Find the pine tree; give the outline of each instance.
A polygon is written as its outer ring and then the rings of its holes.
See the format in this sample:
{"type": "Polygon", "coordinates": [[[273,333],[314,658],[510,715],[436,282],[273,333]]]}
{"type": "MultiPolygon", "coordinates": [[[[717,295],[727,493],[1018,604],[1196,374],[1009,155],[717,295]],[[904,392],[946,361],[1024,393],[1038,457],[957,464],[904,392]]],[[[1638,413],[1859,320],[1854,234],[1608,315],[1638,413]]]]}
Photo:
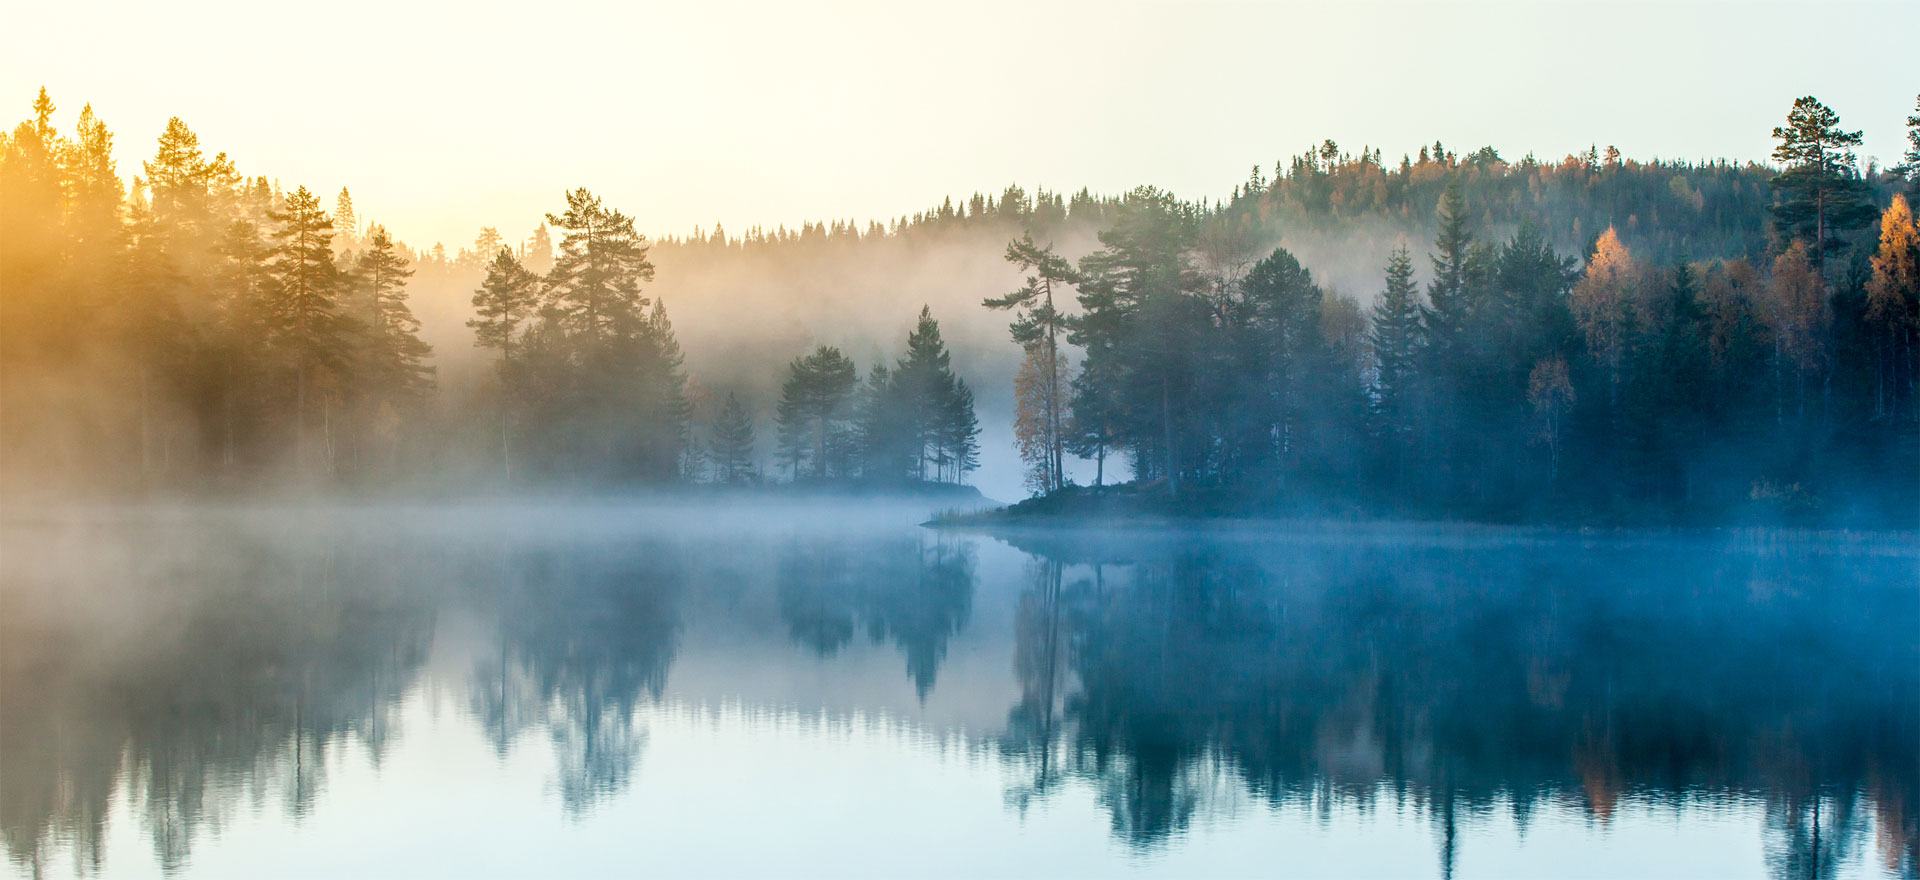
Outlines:
{"type": "Polygon", "coordinates": [[[559,257],[548,275],[542,322],[554,324],[556,378],[569,392],[550,421],[577,464],[588,464],[628,476],[662,480],[681,473],[688,415],[679,351],[663,309],[643,296],[639,285],[655,277],[647,240],[635,231],[632,219],[607,207],[586,189],[567,193],[567,212],[547,219],[564,231],[559,257]]]}
{"type": "Polygon", "coordinates": [[[505,240],[496,227],[483,227],[476,237],[471,258],[482,266],[491,261],[496,253],[504,247],[505,240]]]}
{"type": "MultiPolygon", "coordinates": [[[[306,447],[312,382],[317,376],[341,377],[349,364],[344,342],[349,325],[337,311],[340,276],[334,262],[332,222],[320,208],[318,199],[303,186],[287,196],[285,210],[268,214],[278,224],[272,235],[275,242],[271,272],[274,280],[267,309],[269,334],[275,348],[293,366],[295,397],[294,413],[295,463],[304,468],[309,461],[306,447]]],[[[322,402],[330,416],[331,390],[322,402]]],[[[331,467],[332,459],[329,445],[327,463],[331,467]]],[[[330,417],[326,422],[330,445],[330,417]]]]}
{"type": "Polygon", "coordinates": [[[144,165],[152,210],[174,259],[191,270],[203,256],[205,248],[221,232],[218,201],[237,184],[238,178],[232,162],[222,153],[209,160],[201,153],[198,137],[177,116],[170,119],[160,139],[155,158],[144,165]]]}
{"type": "Polygon", "coordinates": [[[582,188],[566,193],[567,209],[563,215],[547,214],[547,221],[564,231],[559,256],[548,276],[549,298],[569,332],[585,337],[589,362],[606,358],[604,347],[618,340],[630,339],[640,330],[647,301],[640,293],[640,282],[653,280],[655,270],[647,257],[648,246],[644,238],[635,232],[631,217],[606,209],[599,198],[582,188]]]}
{"type": "Polygon", "coordinates": [[[1772,156],[1784,166],[1770,183],[1780,197],[1773,206],[1773,217],[1785,237],[1807,241],[1810,261],[1816,271],[1823,270],[1828,252],[1844,244],[1846,234],[1870,222],[1875,214],[1867,198],[1866,184],[1858,175],[1853,149],[1862,143],[1861,131],[1847,132],[1840,128],[1838,115],[1810,95],[1795,101],[1785,126],[1775,128],[1772,136],[1780,141],[1772,156]]]}
{"type": "Polygon", "coordinates": [[[1908,183],[1907,195],[1911,202],[1920,202],[1920,97],[1917,96],[1915,113],[1907,118],[1907,137],[1909,145],[1904,157],[1906,175],[1908,183]]]}
{"type": "Polygon", "coordinates": [[[729,391],[724,405],[714,419],[710,429],[712,457],[720,479],[728,484],[740,482],[751,474],[755,439],[753,422],[746,408],[733,393],[729,391]]]}
{"type": "Polygon", "coordinates": [[[541,295],[539,279],[516,259],[511,250],[503,247],[495,253],[482,286],[474,291],[471,301],[477,316],[465,323],[475,331],[475,343],[478,347],[497,349],[500,353],[498,376],[500,391],[500,430],[503,476],[512,480],[511,428],[512,412],[519,400],[523,373],[514,362],[515,346],[523,325],[532,320],[539,306],[541,295]]]}
{"type": "Polygon", "coordinates": [[[512,251],[503,247],[495,253],[482,286],[475,290],[471,301],[478,317],[467,321],[467,326],[474,329],[477,346],[498,349],[501,353],[503,383],[511,370],[514,343],[521,326],[535,315],[541,299],[540,280],[517,260],[512,251]]]}
{"type": "Polygon", "coordinates": [[[1064,425],[1067,387],[1059,380],[1063,373],[1063,356],[1059,349],[1059,338],[1066,329],[1067,319],[1056,307],[1054,296],[1056,287],[1064,294],[1075,278],[1071,265],[1053,252],[1052,245],[1038,247],[1029,232],[1008,245],[1004,258],[1030,274],[1021,288],[1002,297],[985,299],[983,304],[992,310],[1020,309],[1010,329],[1015,342],[1030,350],[1037,344],[1046,363],[1038,368],[1041,384],[1036,390],[1041,396],[1042,435],[1040,442],[1050,458],[1041,471],[1053,482],[1040,488],[1043,493],[1057,490],[1064,485],[1064,425]]]}
{"type": "Polygon", "coordinates": [[[81,260],[103,268],[112,264],[125,243],[123,220],[124,189],[116,171],[112,153],[113,137],[103,122],[97,119],[90,104],[83,107],[76,126],[75,137],[68,142],[61,158],[68,208],[66,225],[81,260]]]}
{"type": "Polygon", "coordinates": [[[1194,443],[1182,444],[1199,424],[1190,417],[1198,351],[1212,317],[1209,305],[1195,294],[1200,278],[1188,270],[1187,255],[1196,233],[1195,208],[1155,188],[1137,188],[1119,202],[1112,226],[1099,234],[1102,249],[1082,259],[1078,268],[1081,315],[1076,319],[1070,339],[1086,351],[1082,369],[1085,389],[1076,389],[1076,415],[1082,403],[1098,409],[1081,423],[1131,452],[1137,479],[1165,478],[1169,494],[1177,496],[1182,475],[1196,459],[1194,443]]]}
{"type": "Polygon", "coordinates": [[[847,422],[851,415],[851,397],[857,378],[855,364],[836,348],[822,345],[810,354],[797,359],[790,364],[777,409],[781,449],[788,461],[791,478],[800,478],[802,459],[808,462],[807,474],[816,480],[836,475],[832,465],[842,458],[842,447],[849,438],[847,422]]]}
{"type": "MultiPolygon", "coordinates": [[[[0,139],[0,292],[0,364],[17,365],[70,355],[78,324],[64,307],[67,298],[55,281],[63,260],[60,142],[50,120],[55,108],[44,87],[33,103],[34,120],[21,122],[8,138],[0,139]]],[[[23,404],[15,390],[9,406],[0,409],[0,419],[8,424],[9,440],[26,434],[16,414],[23,404]]],[[[3,377],[17,382],[22,372],[12,368],[3,377]]]]}

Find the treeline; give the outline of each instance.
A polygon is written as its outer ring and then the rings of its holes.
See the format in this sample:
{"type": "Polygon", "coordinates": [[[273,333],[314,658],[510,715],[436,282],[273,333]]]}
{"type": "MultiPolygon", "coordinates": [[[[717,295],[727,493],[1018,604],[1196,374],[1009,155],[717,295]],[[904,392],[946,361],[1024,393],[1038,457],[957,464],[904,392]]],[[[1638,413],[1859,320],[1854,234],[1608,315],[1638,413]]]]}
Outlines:
{"type": "Polygon", "coordinates": [[[1072,455],[1090,459],[1095,482],[1119,476],[1107,458],[1124,458],[1130,478],[1178,493],[1361,510],[1498,517],[1726,512],[1755,504],[1831,514],[1854,498],[1901,502],[1912,487],[1916,316],[1908,207],[1892,198],[1920,178],[1920,144],[1902,167],[1860,169],[1856,137],[1813,100],[1797,102],[1772,166],[1637,162],[1597,150],[1551,163],[1433,147],[1390,168],[1376,149],[1349,156],[1331,143],[1252,177],[1225,200],[1184,201],[1149,187],[1118,197],[1005,189],[864,227],[849,221],[648,241],[627,217],[581,189],[519,242],[485,227],[470,248],[413,250],[357,216],[344,189],[328,214],[314,193],[243,175],[174,119],[129,185],[116,176],[112,134],[87,110],[71,135],[55,131],[45,93],[0,146],[0,468],[8,486],[192,487],[280,480],[390,486],[402,477],[523,481],[962,480],[979,462],[975,391],[1015,408],[1015,438],[1036,492],[1065,488],[1072,455]],[[905,358],[860,370],[827,340],[870,340],[905,288],[930,294],[933,275],[968,297],[1009,270],[981,271],[982,243],[1007,240],[1027,286],[990,304],[1018,311],[1019,372],[992,355],[980,317],[949,325],[975,387],[961,380],[930,313],[908,337],[905,358]],[[655,282],[655,261],[670,261],[700,321],[703,382],[691,374],[655,282]],[[482,381],[439,393],[450,358],[471,340],[490,356],[482,381]],[[1349,297],[1357,254],[1387,278],[1371,306],[1349,297]],[[772,295],[764,315],[738,315],[738,302],[763,290],[807,292],[806,309],[772,295]],[[432,289],[438,353],[424,342],[411,290],[432,289]]]}
{"type": "Polygon", "coordinates": [[[1920,181],[1920,116],[1913,120],[1912,176],[1865,180],[1851,151],[1861,140],[1816,100],[1797,101],[1779,138],[1767,223],[1779,244],[1765,260],[1648,261],[1606,227],[1582,263],[1557,251],[1532,221],[1504,240],[1481,240],[1466,173],[1447,177],[1423,292],[1405,244],[1385,264],[1386,284],[1370,310],[1326,292],[1287,249],[1262,253],[1241,217],[1271,203],[1257,194],[1216,212],[1147,187],[1126,196],[1095,252],[1072,264],[1026,237],[1011,244],[1006,257],[1030,274],[1025,288],[986,305],[1021,310],[1013,332],[1041,377],[1066,342],[1079,349],[1070,381],[1027,382],[1018,422],[1032,487],[1059,490],[1062,450],[1097,460],[1123,452],[1134,476],[1189,506],[1456,515],[1509,520],[1575,515],[1583,518],[1718,517],[1760,506],[1777,513],[1912,521],[1916,505],[1920,302],[1920,234],[1906,198],[1887,189],[1920,181]],[[1059,309],[1068,288],[1081,308],[1070,316],[1059,309]]]}

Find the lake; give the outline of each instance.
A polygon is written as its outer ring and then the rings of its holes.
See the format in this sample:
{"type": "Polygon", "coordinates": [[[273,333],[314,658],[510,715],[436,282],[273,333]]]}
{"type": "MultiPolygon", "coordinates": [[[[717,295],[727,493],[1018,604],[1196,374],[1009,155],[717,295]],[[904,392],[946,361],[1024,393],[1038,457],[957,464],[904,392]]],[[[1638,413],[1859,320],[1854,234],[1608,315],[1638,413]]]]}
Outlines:
{"type": "Polygon", "coordinates": [[[946,533],[916,527],[926,510],[873,503],[736,507],[699,499],[676,505],[591,501],[464,505],[219,506],[15,512],[0,529],[0,868],[19,877],[829,876],[1914,877],[1920,870],[1920,552],[1911,538],[1745,532],[1687,537],[1458,528],[1261,525],[946,533]]]}

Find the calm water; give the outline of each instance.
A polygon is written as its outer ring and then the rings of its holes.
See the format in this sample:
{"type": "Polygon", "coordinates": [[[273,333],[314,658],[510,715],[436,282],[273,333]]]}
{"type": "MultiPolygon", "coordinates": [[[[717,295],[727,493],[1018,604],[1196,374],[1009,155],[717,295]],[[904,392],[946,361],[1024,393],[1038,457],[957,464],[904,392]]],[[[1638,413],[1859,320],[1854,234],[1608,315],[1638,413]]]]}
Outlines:
{"type": "Polygon", "coordinates": [[[0,526],[0,871],[14,876],[997,876],[1912,877],[1920,870],[1920,554],[1909,540],[1639,539],[1424,530],[940,534],[912,527],[917,511],[840,507],[733,513],[599,504],[516,508],[239,509],[49,516],[0,526]]]}

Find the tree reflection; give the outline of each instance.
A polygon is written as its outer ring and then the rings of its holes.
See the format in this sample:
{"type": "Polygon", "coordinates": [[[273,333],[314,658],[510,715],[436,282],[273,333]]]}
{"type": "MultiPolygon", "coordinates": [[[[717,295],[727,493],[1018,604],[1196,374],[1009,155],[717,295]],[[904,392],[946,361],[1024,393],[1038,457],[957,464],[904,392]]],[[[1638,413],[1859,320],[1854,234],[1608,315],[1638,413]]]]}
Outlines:
{"type": "Polygon", "coordinates": [[[932,690],[951,639],[965,626],[972,604],[975,565],[972,545],[951,538],[911,535],[874,540],[813,539],[791,543],[782,551],[777,573],[777,602],[792,639],[822,656],[831,656],[850,643],[856,631],[864,629],[872,644],[894,643],[906,656],[906,672],[922,700],[932,690]]]}
{"type": "Polygon", "coordinates": [[[66,843],[86,870],[98,871],[105,816],[122,774],[163,870],[179,870],[203,827],[218,824],[244,803],[272,796],[297,818],[311,806],[323,785],[329,754],[351,740],[379,760],[393,736],[392,707],[424,661],[434,619],[427,605],[398,588],[408,567],[405,555],[375,564],[361,557],[335,555],[327,543],[271,548],[243,534],[225,534],[219,568],[201,568],[197,543],[141,542],[138,557],[102,553],[108,542],[82,547],[9,543],[8,558],[31,561],[8,570],[7,594],[11,599],[0,663],[0,831],[14,860],[38,867],[49,847],[66,843]],[[96,598],[118,603],[106,608],[78,607],[96,598]],[[50,596],[81,597],[62,608],[50,596]]]}
{"type": "MultiPolygon", "coordinates": [[[[1029,555],[1013,598],[1010,667],[942,669],[979,602],[1001,602],[1015,591],[974,591],[982,567],[974,542],[929,534],[486,535],[426,540],[400,532],[231,528],[188,536],[163,529],[108,538],[0,531],[6,614],[0,616],[0,843],[27,873],[58,850],[98,873],[107,814],[127,802],[166,871],[186,867],[195,844],[249,804],[272,803],[297,824],[322,800],[343,754],[388,761],[423,693],[453,698],[500,760],[521,747],[553,752],[559,808],[574,817],[639,784],[651,706],[731,696],[741,665],[715,658],[729,650],[779,645],[784,657],[749,653],[751,675],[803,653],[851,655],[905,673],[923,704],[940,681],[945,701],[923,717],[952,717],[987,696],[986,727],[1005,705],[1005,728],[990,744],[1016,773],[1004,791],[1008,809],[1024,812],[1069,788],[1094,797],[1119,841],[1154,848],[1251,801],[1329,824],[1338,812],[1383,810],[1427,825],[1438,875],[1471,858],[1479,826],[1575,808],[1599,828],[1652,806],[1683,811],[1745,801],[1764,815],[1765,863],[1780,877],[1830,877],[1870,856],[1892,875],[1914,875],[1920,840],[1920,608],[1908,555],[1854,556],[1804,547],[1712,554],[1689,542],[1237,540],[1168,535],[1084,540],[1030,533],[1014,539],[1029,555]],[[684,680],[671,692],[668,677],[683,649],[684,680]]],[[[825,700],[875,714],[899,709],[867,689],[866,668],[836,669],[825,700]]],[[[969,645],[991,644],[1006,631],[975,625],[969,645]]],[[[741,688],[747,699],[782,700],[784,693],[741,688]]]]}
{"type": "Polygon", "coordinates": [[[534,546],[516,554],[499,568],[499,676],[476,681],[481,720],[500,754],[522,727],[537,723],[549,730],[558,763],[560,797],[567,812],[578,816],[600,799],[621,792],[629,783],[646,738],[636,716],[642,700],[659,700],[676,646],[686,574],[679,555],[649,544],[624,544],[613,546],[534,546]]]}
{"type": "Polygon", "coordinates": [[[1451,873],[1463,823],[1502,808],[1522,822],[1544,801],[1580,803],[1594,822],[1608,823],[1625,800],[1674,804],[1758,795],[1767,801],[1769,862],[1780,876],[1826,876],[1877,829],[1881,859],[1897,872],[1911,872],[1917,832],[1912,807],[1920,780],[1920,657],[1913,634],[1920,621],[1907,558],[1859,558],[1820,553],[1704,553],[1686,544],[1398,547],[1306,542],[1281,547],[1176,539],[1098,542],[1028,535],[1013,540],[1036,557],[1018,628],[1015,666],[1023,686],[1003,746],[1032,758],[1037,775],[1008,794],[1017,809],[1052,785],[1049,762],[1061,754],[1096,785],[1118,836],[1147,847],[1180,832],[1206,801],[1209,766],[1239,776],[1246,791],[1277,806],[1367,808],[1381,795],[1409,801],[1432,821],[1440,874],[1451,873]],[[1074,682],[1055,721],[1051,689],[1074,682]],[[1067,669],[1048,673],[1044,658],[1065,651],[1067,669]]]}

